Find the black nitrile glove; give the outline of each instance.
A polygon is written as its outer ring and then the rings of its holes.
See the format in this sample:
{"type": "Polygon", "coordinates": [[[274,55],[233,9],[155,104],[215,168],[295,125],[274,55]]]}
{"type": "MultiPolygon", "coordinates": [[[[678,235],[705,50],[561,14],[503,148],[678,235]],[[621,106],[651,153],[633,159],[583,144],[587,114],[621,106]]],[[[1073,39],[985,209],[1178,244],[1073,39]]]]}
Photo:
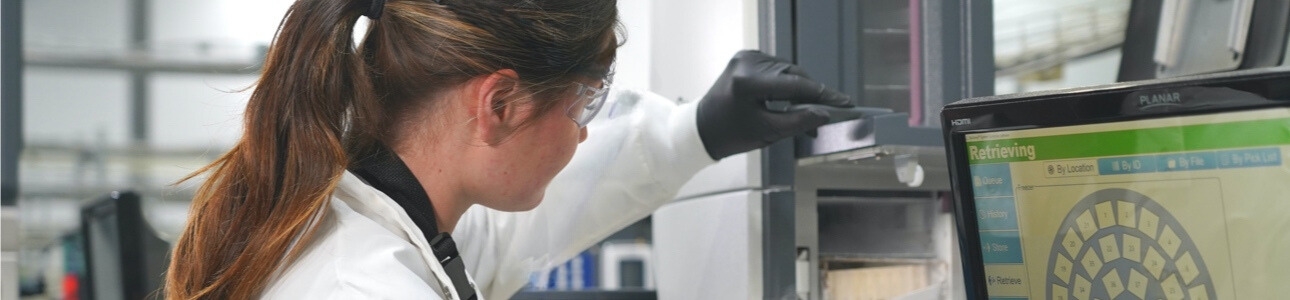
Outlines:
{"type": "Polygon", "coordinates": [[[829,122],[829,113],[820,104],[841,107],[853,106],[849,96],[828,88],[810,79],[799,66],[757,51],[746,50],[738,53],[730,60],[726,69],[697,105],[697,126],[700,137],[709,155],[716,160],[735,154],[760,148],[784,138],[807,132],[829,122]],[[794,106],[786,111],[773,111],[767,107],[770,101],[786,102],[794,106]]]}

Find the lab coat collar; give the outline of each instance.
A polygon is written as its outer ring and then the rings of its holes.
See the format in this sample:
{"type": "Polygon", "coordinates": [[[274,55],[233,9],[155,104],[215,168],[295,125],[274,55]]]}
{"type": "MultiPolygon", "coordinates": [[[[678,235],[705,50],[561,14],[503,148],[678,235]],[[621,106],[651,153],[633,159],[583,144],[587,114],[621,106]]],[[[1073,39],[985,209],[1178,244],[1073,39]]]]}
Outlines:
{"type": "Polygon", "coordinates": [[[405,210],[414,223],[423,233],[427,241],[431,241],[439,232],[437,225],[435,212],[426,192],[416,177],[401,159],[392,151],[383,145],[378,145],[375,152],[356,162],[350,171],[358,177],[376,189],[386,194],[405,210]]]}
{"type": "Polygon", "coordinates": [[[356,176],[365,181],[374,188],[386,194],[404,210],[429,243],[436,260],[442,265],[445,272],[451,280],[451,285],[456,289],[458,296],[464,299],[478,299],[477,294],[465,272],[463,260],[450,234],[439,232],[433,206],[426,192],[415,176],[395,153],[382,145],[378,145],[374,153],[355,163],[351,170],[356,176]]]}

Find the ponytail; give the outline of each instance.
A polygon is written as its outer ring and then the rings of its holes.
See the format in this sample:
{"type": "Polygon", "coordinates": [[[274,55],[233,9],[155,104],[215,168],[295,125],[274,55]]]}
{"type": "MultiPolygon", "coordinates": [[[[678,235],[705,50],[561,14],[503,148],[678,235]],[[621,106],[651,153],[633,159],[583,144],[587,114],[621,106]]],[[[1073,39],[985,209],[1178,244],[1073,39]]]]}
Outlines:
{"type": "Polygon", "coordinates": [[[210,175],[197,191],[192,203],[188,222],[175,246],[166,280],[165,297],[171,299],[244,299],[257,297],[276,273],[296,258],[305,247],[292,246],[308,244],[312,237],[315,221],[327,217],[324,209],[348,162],[342,139],[355,101],[373,98],[372,85],[364,60],[353,50],[352,31],[358,17],[368,11],[368,3],[361,1],[335,0],[300,0],[293,4],[282,22],[264,63],[262,74],[246,108],[244,136],[231,150],[183,180],[206,174],[210,175]]]}
{"type": "Polygon", "coordinates": [[[616,1],[595,0],[553,0],[531,1],[493,0],[444,1],[412,0],[296,0],[283,20],[266,57],[261,76],[246,108],[244,136],[231,150],[183,180],[207,175],[193,199],[189,220],[174,248],[164,293],[168,299],[245,299],[259,296],[278,271],[286,269],[311,242],[318,221],[326,221],[330,197],[349,163],[370,153],[381,143],[397,143],[400,126],[426,117],[419,108],[429,103],[432,93],[502,69],[518,69],[521,81],[529,86],[549,88],[549,97],[533,97],[552,104],[581,75],[592,69],[607,69],[615,54],[616,1]],[[352,31],[361,14],[374,19],[360,49],[355,51],[352,31]]]}

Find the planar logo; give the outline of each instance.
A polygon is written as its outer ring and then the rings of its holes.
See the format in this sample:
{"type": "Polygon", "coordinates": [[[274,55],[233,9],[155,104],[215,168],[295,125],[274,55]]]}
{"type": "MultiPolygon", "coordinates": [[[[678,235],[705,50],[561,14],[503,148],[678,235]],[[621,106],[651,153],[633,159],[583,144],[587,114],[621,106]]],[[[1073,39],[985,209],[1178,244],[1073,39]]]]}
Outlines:
{"type": "Polygon", "coordinates": [[[1177,92],[1164,92],[1166,93],[1161,93],[1146,95],[1139,95],[1137,106],[1139,110],[1145,110],[1157,107],[1172,106],[1182,106],[1182,101],[1181,94],[1177,92]]]}

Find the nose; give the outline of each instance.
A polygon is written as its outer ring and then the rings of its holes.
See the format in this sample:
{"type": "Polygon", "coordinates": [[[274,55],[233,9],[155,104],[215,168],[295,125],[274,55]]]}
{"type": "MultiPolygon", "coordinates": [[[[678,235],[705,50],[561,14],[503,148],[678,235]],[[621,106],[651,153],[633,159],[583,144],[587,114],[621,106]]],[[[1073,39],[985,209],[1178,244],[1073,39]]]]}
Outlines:
{"type": "Polygon", "coordinates": [[[580,132],[579,143],[580,143],[586,140],[589,134],[588,135],[588,131],[586,127],[582,127],[584,128],[580,128],[580,132]]]}

